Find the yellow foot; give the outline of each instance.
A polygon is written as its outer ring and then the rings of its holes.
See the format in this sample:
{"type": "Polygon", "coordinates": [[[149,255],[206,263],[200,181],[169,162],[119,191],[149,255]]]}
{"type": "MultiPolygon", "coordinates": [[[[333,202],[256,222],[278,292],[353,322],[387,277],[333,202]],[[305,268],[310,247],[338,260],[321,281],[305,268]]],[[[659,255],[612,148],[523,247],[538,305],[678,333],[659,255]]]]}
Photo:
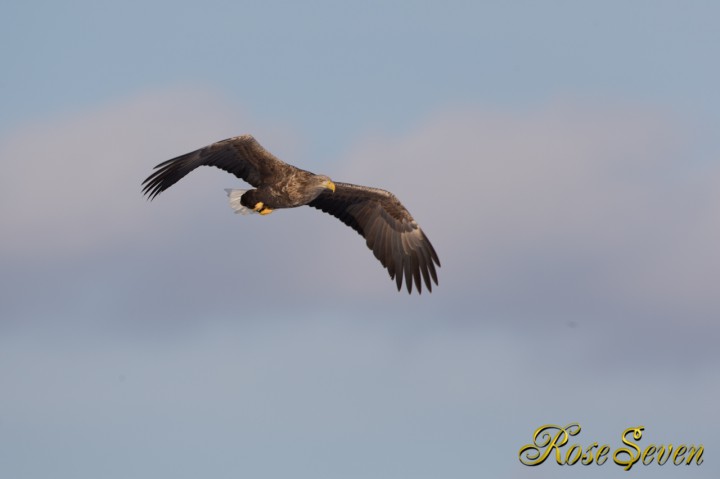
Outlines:
{"type": "Polygon", "coordinates": [[[254,206],[253,211],[259,212],[261,215],[265,215],[269,214],[274,210],[269,208],[265,206],[263,202],[259,202],[254,206]]]}

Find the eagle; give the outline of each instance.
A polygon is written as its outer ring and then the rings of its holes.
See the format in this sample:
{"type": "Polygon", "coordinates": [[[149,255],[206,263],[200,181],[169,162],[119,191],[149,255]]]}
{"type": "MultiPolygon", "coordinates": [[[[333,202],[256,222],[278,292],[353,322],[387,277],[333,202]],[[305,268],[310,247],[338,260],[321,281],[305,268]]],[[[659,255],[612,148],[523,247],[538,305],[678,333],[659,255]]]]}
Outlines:
{"type": "Polygon", "coordinates": [[[438,284],[436,266],[441,267],[438,255],[427,237],[408,211],[392,193],[382,189],[332,181],[328,176],[315,174],[283,162],[265,149],[251,135],[247,134],[220,141],[158,164],[151,175],[143,182],[143,193],[150,201],[199,166],[214,166],[232,174],[250,184],[254,189],[227,189],[230,205],[236,213],[266,215],[277,209],[291,208],[307,205],[334,216],[365,238],[366,244],[394,280],[400,292],[404,279],[408,293],[412,293],[413,281],[418,293],[422,292],[422,279],[428,291],[432,291],[432,282],[438,284]]]}

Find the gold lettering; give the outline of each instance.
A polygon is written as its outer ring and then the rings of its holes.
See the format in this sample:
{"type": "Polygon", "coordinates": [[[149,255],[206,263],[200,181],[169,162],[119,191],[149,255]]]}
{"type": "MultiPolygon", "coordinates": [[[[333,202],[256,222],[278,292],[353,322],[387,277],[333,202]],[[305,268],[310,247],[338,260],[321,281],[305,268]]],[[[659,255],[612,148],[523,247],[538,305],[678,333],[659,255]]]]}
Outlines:
{"type": "Polygon", "coordinates": [[[703,460],[702,456],[705,448],[701,445],[696,449],[694,445],[691,445],[688,449],[688,455],[686,463],[687,465],[691,464],[691,463],[697,452],[696,460],[696,464],[698,465],[702,464],[703,460]]]}
{"type": "Polygon", "coordinates": [[[685,445],[679,445],[675,452],[673,462],[675,465],[679,465],[683,462],[684,458],[685,457],[683,457],[687,449],[685,445]],[[678,461],[679,458],[679,463],[678,461]]]}
{"type": "Polygon", "coordinates": [[[584,465],[587,465],[592,464],[593,460],[593,449],[597,448],[599,443],[595,442],[592,445],[587,448],[586,453],[586,454],[582,456],[582,461],[580,462],[584,465]]]}
{"type": "Polygon", "coordinates": [[[563,465],[561,453],[559,448],[563,446],[568,442],[569,436],[577,435],[581,429],[579,424],[574,423],[569,425],[564,428],[556,425],[545,425],[537,429],[534,434],[532,444],[527,444],[520,449],[519,454],[519,459],[522,464],[529,466],[535,466],[543,463],[548,457],[553,449],[555,450],[556,463],[563,465]],[[557,432],[554,436],[550,432],[557,432]]]}
{"type": "Polygon", "coordinates": [[[653,444],[650,444],[644,451],[642,457],[642,464],[647,465],[651,464],[654,459],[653,455],[656,451],[657,447],[653,444]]]}
{"type": "Polygon", "coordinates": [[[621,448],[615,451],[613,458],[614,462],[619,465],[624,467],[626,471],[630,470],[633,465],[640,459],[640,447],[632,441],[627,439],[627,436],[632,434],[634,440],[640,440],[642,437],[643,426],[639,426],[635,428],[629,428],[624,431],[622,437],[622,442],[636,450],[636,455],[628,448],[621,448]],[[623,459],[618,456],[627,454],[627,459],[623,459]]]}
{"type": "Polygon", "coordinates": [[[521,463],[528,466],[534,466],[542,464],[553,454],[558,465],[573,465],[580,463],[587,466],[595,462],[598,466],[606,463],[609,457],[618,465],[628,471],[639,462],[646,466],[650,465],[657,460],[658,465],[663,465],[670,461],[675,465],[685,464],[689,465],[695,462],[698,466],[703,463],[704,447],[701,443],[699,446],[680,444],[675,447],[671,444],[650,444],[642,450],[638,443],[643,437],[644,425],[625,429],[621,435],[621,439],[624,446],[617,449],[613,452],[608,444],[600,445],[596,441],[584,448],[579,444],[569,444],[570,437],[578,435],[581,431],[579,423],[572,423],[564,427],[552,424],[544,425],[534,431],[532,443],[524,445],[519,451],[518,456],[521,463]],[[564,446],[569,446],[563,455],[564,446]]]}
{"type": "Polygon", "coordinates": [[[607,456],[610,451],[610,447],[608,445],[604,445],[599,448],[599,449],[596,456],[596,464],[601,465],[603,465],[607,460],[607,456]]]}
{"type": "Polygon", "coordinates": [[[567,452],[565,460],[567,465],[573,465],[577,463],[583,456],[582,451],[582,447],[577,444],[573,444],[567,452]],[[576,456],[571,457],[574,451],[577,452],[576,456]]]}
{"type": "Polygon", "coordinates": [[[666,446],[664,444],[659,446],[657,459],[658,465],[664,465],[670,457],[673,449],[672,443],[666,446]]]}

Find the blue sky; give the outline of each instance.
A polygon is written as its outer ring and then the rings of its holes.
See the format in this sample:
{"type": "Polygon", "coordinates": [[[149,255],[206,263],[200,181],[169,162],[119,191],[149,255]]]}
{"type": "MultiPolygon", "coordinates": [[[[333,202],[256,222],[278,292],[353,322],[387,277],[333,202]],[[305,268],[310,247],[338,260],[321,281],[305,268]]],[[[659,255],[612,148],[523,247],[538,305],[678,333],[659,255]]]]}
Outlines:
{"type": "Polygon", "coordinates": [[[717,477],[719,375],[720,193],[718,8],[714,2],[403,2],[201,2],[26,2],[0,6],[0,157],[4,171],[0,179],[0,473],[16,478],[298,477],[318,478],[625,477],[618,465],[522,467],[516,453],[543,423],[582,424],[581,445],[598,441],[618,448],[624,428],[645,425],[643,443],[703,443],[707,457],[703,466],[635,466],[640,477],[717,477]],[[233,216],[222,189],[243,184],[218,170],[198,170],[150,203],[140,196],[140,183],[157,163],[213,141],[248,132],[284,160],[336,179],[386,188],[398,194],[432,240],[442,260],[439,288],[421,296],[400,294],[353,230],[314,210],[279,211],[267,217],[233,216]]]}

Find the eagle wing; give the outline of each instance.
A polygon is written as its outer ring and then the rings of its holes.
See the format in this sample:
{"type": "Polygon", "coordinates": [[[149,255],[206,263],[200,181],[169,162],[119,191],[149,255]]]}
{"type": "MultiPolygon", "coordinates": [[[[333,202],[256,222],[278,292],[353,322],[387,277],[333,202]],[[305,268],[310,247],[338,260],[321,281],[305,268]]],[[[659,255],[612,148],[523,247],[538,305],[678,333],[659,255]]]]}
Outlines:
{"type": "Polygon", "coordinates": [[[265,149],[250,135],[242,135],[217,142],[194,151],[163,162],[155,167],[156,171],[151,174],[143,183],[143,192],[150,200],[171,186],[199,166],[214,166],[230,173],[245,181],[256,188],[281,171],[291,167],[277,158],[265,149]]]}
{"type": "Polygon", "coordinates": [[[433,290],[431,280],[438,284],[435,265],[440,266],[440,261],[431,243],[407,210],[393,194],[381,189],[336,182],[336,192],[323,192],[308,205],[335,216],[365,238],[367,245],[396,282],[399,291],[404,277],[408,293],[412,291],[413,280],[418,291],[421,292],[421,276],[429,292],[433,290]]]}

